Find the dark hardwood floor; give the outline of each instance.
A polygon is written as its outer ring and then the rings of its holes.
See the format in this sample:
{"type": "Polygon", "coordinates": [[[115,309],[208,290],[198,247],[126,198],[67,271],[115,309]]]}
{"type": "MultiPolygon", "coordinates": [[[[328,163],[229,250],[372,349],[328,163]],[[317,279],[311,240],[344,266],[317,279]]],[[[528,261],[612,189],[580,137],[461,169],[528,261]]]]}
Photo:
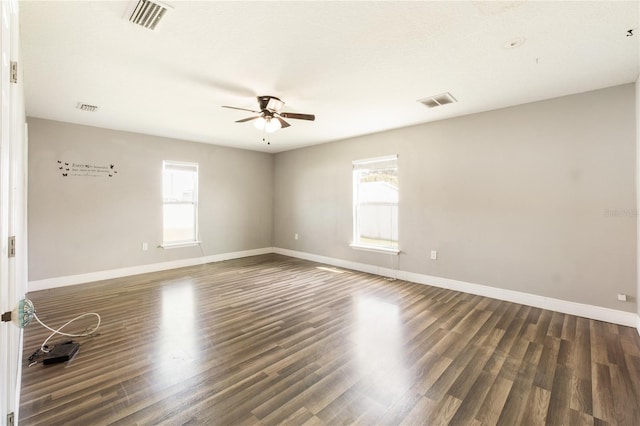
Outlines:
{"type": "MultiPolygon", "coordinates": [[[[35,323],[25,329],[20,420],[22,425],[134,425],[356,424],[557,425],[640,425],[640,337],[635,329],[443,289],[342,270],[278,255],[267,255],[31,293],[40,319],[56,327],[83,312],[98,312],[103,320],[97,336],[76,339],[82,344],[79,353],[69,364],[28,366],[27,359],[50,333],[35,323]]],[[[68,330],[82,331],[93,319],[76,323],[68,330]]]]}

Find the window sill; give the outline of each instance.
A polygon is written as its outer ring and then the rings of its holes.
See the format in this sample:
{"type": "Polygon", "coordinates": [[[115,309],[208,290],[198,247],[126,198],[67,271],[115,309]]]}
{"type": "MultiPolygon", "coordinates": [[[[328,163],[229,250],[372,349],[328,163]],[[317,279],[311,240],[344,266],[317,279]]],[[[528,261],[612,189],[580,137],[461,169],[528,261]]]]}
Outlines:
{"type": "Polygon", "coordinates": [[[372,246],[355,244],[350,244],[350,245],[353,249],[367,251],[388,254],[397,255],[401,252],[400,251],[399,249],[392,248],[388,248],[372,246]]]}
{"type": "Polygon", "coordinates": [[[188,247],[199,246],[201,242],[199,241],[191,241],[193,242],[174,243],[164,244],[160,245],[160,248],[165,249],[170,249],[188,247]]]}

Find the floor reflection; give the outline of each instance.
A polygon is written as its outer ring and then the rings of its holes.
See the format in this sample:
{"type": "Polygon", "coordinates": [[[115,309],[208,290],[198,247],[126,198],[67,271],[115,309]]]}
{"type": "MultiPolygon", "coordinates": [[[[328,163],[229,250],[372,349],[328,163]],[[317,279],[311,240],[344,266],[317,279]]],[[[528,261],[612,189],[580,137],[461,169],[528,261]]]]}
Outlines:
{"type": "Polygon", "coordinates": [[[182,283],[178,285],[162,288],[162,296],[160,330],[158,351],[154,351],[154,356],[158,356],[157,384],[163,386],[173,385],[197,373],[195,366],[197,359],[197,345],[196,320],[197,311],[194,301],[193,289],[191,283],[182,283]]]}
{"type": "Polygon", "coordinates": [[[356,346],[357,367],[359,372],[366,382],[365,387],[373,396],[386,401],[390,398],[401,396],[409,387],[408,373],[404,365],[404,352],[403,329],[398,306],[378,299],[367,297],[356,298],[355,305],[356,320],[354,330],[354,339],[356,346]]]}

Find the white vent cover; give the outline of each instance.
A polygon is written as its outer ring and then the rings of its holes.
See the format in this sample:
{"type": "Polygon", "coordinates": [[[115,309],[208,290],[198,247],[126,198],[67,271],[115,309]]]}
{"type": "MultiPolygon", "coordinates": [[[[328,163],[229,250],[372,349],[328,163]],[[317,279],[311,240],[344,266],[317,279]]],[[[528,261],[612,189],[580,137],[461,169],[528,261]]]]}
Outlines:
{"type": "Polygon", "coordinates": [[[162,18],[169,9],[170,7],[159,2],[148,0],[139,0],[135,5],[131,14],[128,19],[133,23],[154,31],[162,18]]]}
{"type": "Polygon", "coordinates": [[[448,92],[446,92],[441,94],[422,99],[417,102],[419,102],[430,108],[432,108],[447,104],[454,103],[458,101],[448,92]]]}
{"type": "Polygon", "coordinates": [[[97,111],[98,107],[98,106],[82,103],[78,103],[77,106],[77,108],[83,111],[92,112],[93,112],[97,111]]]}

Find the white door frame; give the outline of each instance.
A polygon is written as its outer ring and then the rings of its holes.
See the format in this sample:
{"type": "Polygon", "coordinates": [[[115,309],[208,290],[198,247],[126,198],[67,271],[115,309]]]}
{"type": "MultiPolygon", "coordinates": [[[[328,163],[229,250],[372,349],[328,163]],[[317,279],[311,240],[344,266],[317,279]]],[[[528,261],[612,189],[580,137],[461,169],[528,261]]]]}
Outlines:
{"type": "MultiPolygon", "coordinates": [[[[0,312],[10,311],[25,294],[27,281],[26,234],[27,155],[25,138],[26,134],[22,73],[20,69],[18,0],[2,0],[0,6],[0,72],[1,84],[0,103],[1,107],[0,118],[0,312]],[[17,249],[14,257],[9,257],[9,236],[15,236],[17,249]],[[11,62],[18,63],[18,83],[11,82],[11,62]]],[[[8,420],[7,414],[13,413],[15,425],[18,419],[22,348],[22,331],[10,323],[2,322],[0,326],[0,367],[4,373],[0,377],[0,424],[5,424],[8,420]]]]}

